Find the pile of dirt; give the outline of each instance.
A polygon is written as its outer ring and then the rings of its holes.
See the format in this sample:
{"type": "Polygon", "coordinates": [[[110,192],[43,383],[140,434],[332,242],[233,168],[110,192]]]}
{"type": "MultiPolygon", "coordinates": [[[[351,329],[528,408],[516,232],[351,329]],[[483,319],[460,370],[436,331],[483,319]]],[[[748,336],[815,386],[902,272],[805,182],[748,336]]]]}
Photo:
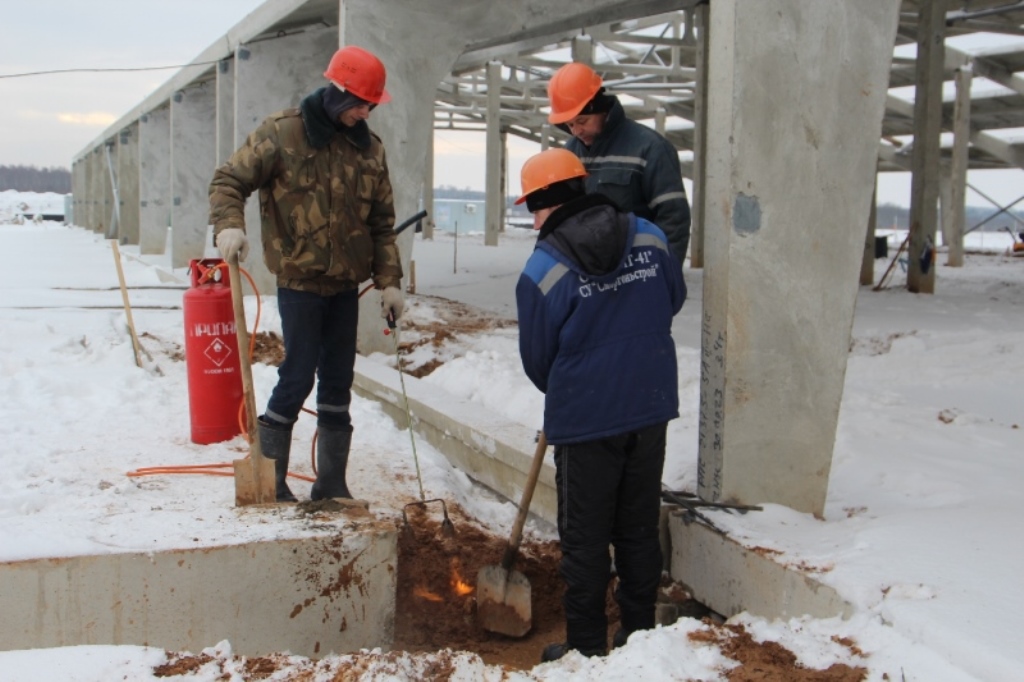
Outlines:
{"type": "MultiPolygon", "coordinates": [[[[778,643],[770,641],[756,642],[743,626],[726,624],[691,633],[688,637],[695,642],[717,645],[725,656],[740,663],[726,673],[727,682],[860,682],[868,675],[865,668],[836,663],[823,670],[810,669],[800,665],[795,654],[778,643]]],[[[864,655],[851,642],[836,640],[849,648],[855,655],[864,655]]]]}

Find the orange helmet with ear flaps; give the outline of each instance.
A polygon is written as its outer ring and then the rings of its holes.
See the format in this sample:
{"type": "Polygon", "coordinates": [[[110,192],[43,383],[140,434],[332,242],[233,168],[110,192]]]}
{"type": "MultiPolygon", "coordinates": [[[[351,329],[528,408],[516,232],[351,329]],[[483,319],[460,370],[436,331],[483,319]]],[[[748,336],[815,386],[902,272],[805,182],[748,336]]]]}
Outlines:
{"type": "Polygon", "coordinates": [[[347,46],[335,52],[325,72],[324,76],[338,87],[364,100],[374,104],[382,104],[391,100],[390,96],[385,89],[386,72],[383,63],[374,55],[365,49],[354,46],[347,46]]]}
{"type": "Polygon", "coordinates": [[[540,190],[546,189],[555,183],[579,177],[585,177],[587,173],[578,157],[567,149],[557,148],[541,152],[529,158],[522,167],[521,174],[522,195],[514,202],[518,205],[525,202],[528,195],[540,190]]]}
{"type": "Polygon", "coordinates": [[[551,106],[551,111],[547,120],[553,124],[564,123],[574,118],[598,92],[602,86],[603,80],[595,71],[585,64],[573,62],[562,66],[554,75],[548,83],[548,94],[551,106]]]}

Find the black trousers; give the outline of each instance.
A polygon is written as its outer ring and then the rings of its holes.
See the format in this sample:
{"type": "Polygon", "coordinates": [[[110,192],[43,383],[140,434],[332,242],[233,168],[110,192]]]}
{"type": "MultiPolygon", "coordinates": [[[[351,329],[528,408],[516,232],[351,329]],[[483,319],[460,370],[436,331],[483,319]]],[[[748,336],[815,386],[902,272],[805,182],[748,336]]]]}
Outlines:
{"type": "Polygon", "coordinates": [[[614,547],[619,585],[615,594],[626,633],[653,627],[656,596],[662,572],[662,556],[658,535],[661,483],[665,454],[667,424],[663,423],[637,431],[583,443],[555,446],[559,533],[562,553],[560,572],[566,584],[564,601],[567,623],[567,642],[570,647],[582,651],[607,650],[607,620],[605,601],[611,574],[610,546],[614,547]]]}
{"type": "Polygon", "coordinates": [[[331,296],[283,288],[278,288],[278,302],[286,357],[278,369],[279,378],[268,402],[267,416],[280,423],[293,424],[317,380],[317,403],[318,425],[342,431],[352,431],[349,411],[354,371],[358,314],[358,291],[354,289],[331,296]]]}

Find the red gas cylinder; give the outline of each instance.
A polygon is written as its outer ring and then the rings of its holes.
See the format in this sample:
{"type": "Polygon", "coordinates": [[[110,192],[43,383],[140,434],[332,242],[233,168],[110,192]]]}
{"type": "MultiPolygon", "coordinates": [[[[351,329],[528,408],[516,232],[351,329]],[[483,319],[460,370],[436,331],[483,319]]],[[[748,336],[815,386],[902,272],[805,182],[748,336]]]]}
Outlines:
{"type": "Polygon", "coordinates": [[[221,258],[190,260],[191,288],[186,291],[183,304],[185,333],[185,344],[192,441],[199,444],[206,444],[228,440],[241,433],[238,414],[243,394],[231,291],[226,269],[216,267],[224,262],[221,258]]]}

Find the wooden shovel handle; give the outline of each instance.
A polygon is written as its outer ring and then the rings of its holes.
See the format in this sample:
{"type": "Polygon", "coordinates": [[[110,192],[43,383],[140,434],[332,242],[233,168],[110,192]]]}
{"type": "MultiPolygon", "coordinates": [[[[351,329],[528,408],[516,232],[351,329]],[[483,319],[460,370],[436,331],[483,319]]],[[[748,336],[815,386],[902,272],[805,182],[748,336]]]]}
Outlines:
{"type": "Polygon", "coordinates": [[[547,447],[546,435],[542,431],[539,435],[535,452],[523,491],[522,497],[507,548],[503,557],[501,565],[506,571],[510,569],[518,552],[522,537],[522,532],[528,513],[547,447]]]}
{"type": "MultiPolygon", "coordinates": [[[[244,399],[246,419],[246,429],[249,441],[251,458],[258,463],[262,456],[257,430],[255,397],[251,366],[248,353],[249,349],[249,337],[245,317],[241,279],[236,256],[228,261],[229,281],[235,322],[244,399]]],[[[257,489],[260,483],[257,479],[257,489]]]]}

